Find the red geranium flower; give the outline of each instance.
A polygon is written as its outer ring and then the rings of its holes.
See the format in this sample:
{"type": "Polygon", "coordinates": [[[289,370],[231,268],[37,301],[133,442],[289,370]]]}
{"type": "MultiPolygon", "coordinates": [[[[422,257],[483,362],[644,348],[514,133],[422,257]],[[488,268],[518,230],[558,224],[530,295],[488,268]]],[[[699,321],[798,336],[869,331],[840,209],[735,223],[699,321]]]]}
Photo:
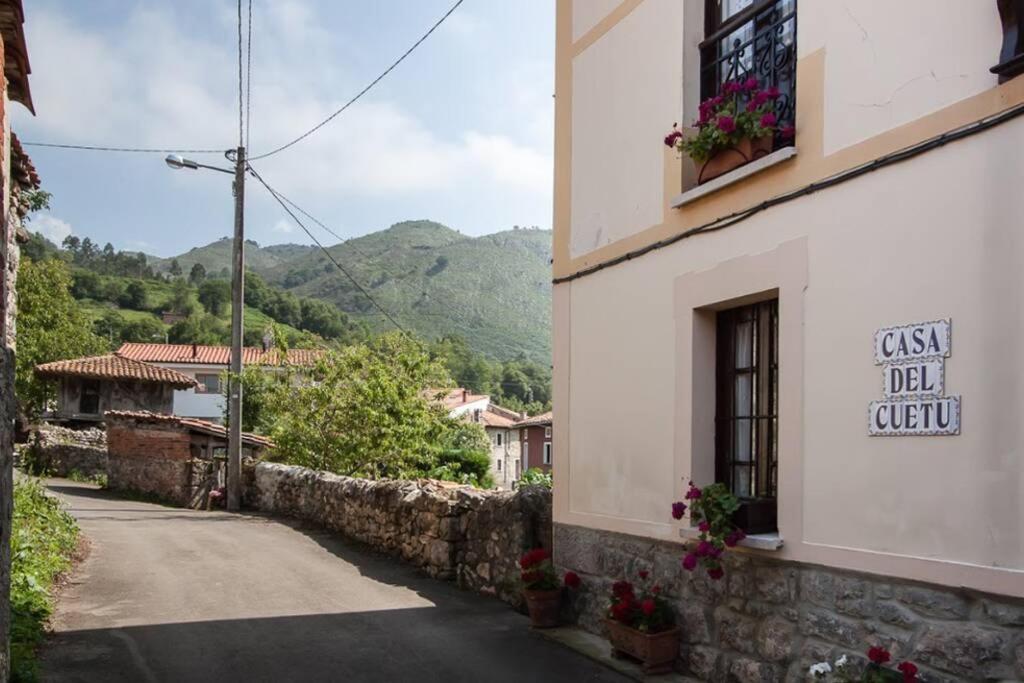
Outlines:
{"type": "Polygon", "coordinates": [[[744,88],[749,91],[754,90],[758,87],[758,81],[756,77],[751,76],[746,80],[744,84],[744,88]]]}
{"type": "Polygon", "coordinates": [[[634,589],[632,584],[626,581],[618,581],[613,584],[612,589],[613,595],[621,599],[622,598],[630,597],[634,594],[634,589]]]}
{"type": "Polygon", "coordinates": [[[917,681],[918,667],[911,662],[905,661],[897,665],[897,670],[902,673],[904,683],[913,683],[917,681]]]}
{"type": "MultiPolygon", "coordinates": [[[[695,500],[700,498],[702,494],[700,489],[691,483],[689,489],[685,495],[685,499],[690,500],[695,500]]],[[[735,123],[733,121],[733,127],[735,127],[735,123]]],[[[724,118],[729,118],[727,117],[721,117],[724,118]]],[[[721,118],[719,120],[721,123],[721,118]]]]}
{"type": "Polygon", "coordinates": [[[648,598],[644,600],[641,604],[641,610],[645,616],[651,616],[655,610],[656,605],[653,599],[648,598]]]}
{"type": "Polygon", "coordinates": [[[619,621],[626,622],[629,620],[629,614],[632,606],[630,601],[627,599],[614,604],[611,609],[613,618],[619,621]]]}
{"type": "Polygon", "coordinates": [[[706,521],[701,521],[698,526],[698,530],[701,532],[707,532],[710,530],[710,526],[708,522],[706,521]]]}
{"type": "Polygon", "coordinates": [[[548,559],[550,555],[548,551],[542,548],[536,548],[538,549],[531,550],[524,554],[519,561],[521,568],[526,569],[530,568],[548,559]]]}
{"type": "Polygon", "coordinates": [[[715,567],[708,570],[708,576],[713,580],[720,580],[724,575],[724,570],[720,567],[715,567]]]}
{"type": "Polygon", "coordinates": [[[680,502],[674,502],[672,505],[672,517],[677,520],[681,519],[684,515],[687,507],[684,503],[680,502]]]}
{"type": "Polygon", "coordinates": [[[576,573],[572,571],[568,571],[564,576],[564,583],[568,588],[572,589],[576,589],[581,585],[581,581],[580,577],[576,573]]]}
{"type": "Polygon", "coordinates": [[[717,127],[723,132],[728,134],[734,132],[736,128],[735,120],[729,116],[723,115],[718,117],[717,122],[717,127]]]}
{"type": "Polygon", "coordinates": [[[881,665],[887,662],[891,659],[890,653],[882,647],[874,646],[867,651],[868,658],[875,664],[881,665]]]}
{"type": "Polygon", "coordinates": [[[682,137],[682,133],[678,130],[674,130],[666,136],[664,141],[665,145],[671,148],[675,147],[677,141],[682,137]]]}
{"type": "Polygon", "coordinates": [[[646,570],[641,570],[637,573],[641,580],[645,580],[649,577],[649,572],[646,570]]]}
{"type": "Polygon", "coordinates": [[[685,556],[682,562],[682,567],[688,571],[691,571],[695,569],[698,563],[698,557],[694,554],[690,553],[685,556]]]}
{"type": "Polygon", "coordinates": [[[696,548],[695,553],[698,557],[705,557],[711,554],[714,546],[710,542],[705,540],[699,542],[696,548]]]}

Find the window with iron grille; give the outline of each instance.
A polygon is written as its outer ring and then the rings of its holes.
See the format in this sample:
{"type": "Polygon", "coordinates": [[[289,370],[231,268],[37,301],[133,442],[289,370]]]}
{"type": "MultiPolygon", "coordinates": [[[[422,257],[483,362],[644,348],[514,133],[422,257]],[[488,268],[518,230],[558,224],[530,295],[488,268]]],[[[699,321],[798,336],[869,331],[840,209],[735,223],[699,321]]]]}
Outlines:
{"type": "Polygon", "coordinates": [[[776,530],[776,512],[778,436],[778,300],[772,300],[722,311],[717,315],[716,404],[716,480],[725,483],[741,502],[741,508],[734,521],[748,533],[764,533],[776,530]]]}
{"type": "MultiPolygon", "coordinates": [[[[794,124],[796,73],[796,0],[705,0],[705,40],[700,44],[701,62],[701,101],[706,100],[722,93],[722,85],[731,81],[745,81],[751,77],[755,77],[762,89],[776,87],[780,93],[775,102],[775,112],[778,118],[780,131],[794,124]]],[[[792,144],[792,138],[779,135],[775,142],[777,146],[792,144]]]]}

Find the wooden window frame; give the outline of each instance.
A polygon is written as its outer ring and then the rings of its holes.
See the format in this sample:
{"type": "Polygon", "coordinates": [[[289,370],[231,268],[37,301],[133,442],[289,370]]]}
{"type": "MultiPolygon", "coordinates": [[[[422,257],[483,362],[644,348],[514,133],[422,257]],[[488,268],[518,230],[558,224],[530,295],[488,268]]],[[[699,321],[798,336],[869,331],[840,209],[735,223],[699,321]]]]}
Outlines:
{"type": "Polygon", "coordinates": [[[769,533],[777,531],[778,455],[778,347],[779,327],[778,298],[718,311],[717,317],[716,348],[715,480],[724,483],[741,499],[741,507],[733,521],[748,533],[769,533]],[[750,351],[745,366],[737,359],[736,332],[738,326],[748,323],[752,325],[750,351]],[[736,409],[736,383],[739,376],[750,376],[750,409],[739,415],[736,409]],[[737,426],[743,421],[749,421],[749,456],[747,460],[735,459],[737,426]],[[736,479],[741,476],[747,476],[746,486],[741,489],[736,479]]]}

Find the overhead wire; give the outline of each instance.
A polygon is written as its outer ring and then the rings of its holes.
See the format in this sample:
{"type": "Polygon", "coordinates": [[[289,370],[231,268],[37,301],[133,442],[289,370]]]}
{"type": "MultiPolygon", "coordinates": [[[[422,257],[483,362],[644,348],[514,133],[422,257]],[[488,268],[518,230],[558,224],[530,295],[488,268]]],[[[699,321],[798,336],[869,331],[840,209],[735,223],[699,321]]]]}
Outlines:
{"type": "Polygon", "coordinates": [[[238,107],[239,111],[238,116],[239,122],[238,127],[239,131],[238,142],[239,147],[243,146],[244,142],[244,108],[243,97],[244,93],[243,74],[243,31],[242,0],[237,0],[238,72],[238,107]]]}
{"type": "Polygon", "coordinates": [[[223,154],[223,149],[204,148],[200,149],[168,148],[152,148],[83,145],[41,142],[35,141],[22,141],[21,144],[27,146],[76,150],[129,153],[155,153],[166,154],[170,153],[189,154],[223,154]]]}
{"type": "Polygon", "coordinates": [[[268,152],[250,157],[254,161],[266,158],[279,153],[293,146],[313,134],[342,113],[362,97],[388,75],[414,51],[438,28],[445,22],[465,0],[457,0],[440,19],[435,22],[425,33],[395,61],[378,76],[341,107],[326,118],[308,130],[292,140],[268,152]]]}
{"type": "Polygon", "coordinates": [[[276,190],[271,187],[250,164],[247,169],[271,195],[293,220],[320,249],[328,258],[352,283],[356,288],[387,320],[403,333],[412,338],[408,330],[400,323],[345,269],[313,234],[298,217],[288,204],[282,200],[276,190]]]}
{"type": "Polygon", "coordinates": [[[250,146],[251,122],[252,62],[252,29],[253,25],[252,16],[252,0],[248,0],[248,29],[246,45],[247,62],[245,83],[246,93],[245,120],[245,146],[247,150],[250,146]]]}

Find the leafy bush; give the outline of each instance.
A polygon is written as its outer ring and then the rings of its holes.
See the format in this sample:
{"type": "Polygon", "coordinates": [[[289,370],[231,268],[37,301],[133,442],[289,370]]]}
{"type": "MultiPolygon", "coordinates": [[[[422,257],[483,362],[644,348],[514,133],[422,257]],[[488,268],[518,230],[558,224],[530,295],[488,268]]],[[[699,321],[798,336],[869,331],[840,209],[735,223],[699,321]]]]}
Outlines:
{"type": "Polygon", "coordinates": [[[63,510],[58,500],[47,495],[43,487],[36,479],[22,479],[14,483],[14,508],[11,543],[11,611],[12,623],[11,638],[12,680],[17,681],[36,681],[35,652],[44,635],[46,622],[52,612],[53,605],[50,590],[56,577],[70,567],[71,557],[77,544],[78,528],[74,519],[63,510]]]}
{"type": "Polygon", "coordinates": [[[550,489],[552,486],[552,474],[535,467],[525,470],[517,483],[518,486],[540,485],[550,489]]]}

